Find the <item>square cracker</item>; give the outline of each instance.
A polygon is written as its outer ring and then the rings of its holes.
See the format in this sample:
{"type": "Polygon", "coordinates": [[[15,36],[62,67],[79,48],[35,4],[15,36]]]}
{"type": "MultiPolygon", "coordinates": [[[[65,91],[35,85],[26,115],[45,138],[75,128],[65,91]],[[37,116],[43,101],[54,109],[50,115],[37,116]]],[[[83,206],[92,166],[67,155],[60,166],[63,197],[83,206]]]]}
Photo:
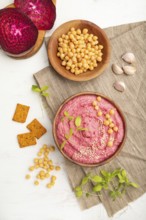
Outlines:
{"type": "Polygon", "coordinates": [[[15,112],[13,117],[12,120],[17,122],[24,123],[26,120],[28,113],[30,107],[25,105],[19,104],[17,104],[15,112]]]}
{"type": "Polygon", "coordinates": [[[26,133],[17,135],[18,141],[19,144],[21,148],[33,145],[36,145],[36,139],[33,134],[32,132],[28,132],[30,133],[26,133]]]}
{"type": "Polygon", "coordinates": [[[34,119],[31,123],[27,125],[27,127],[34,135],[38,140],[43,134],[45,134],[47,132],[46,128],[43,127],[43,125],[41,125],[39,121],[36,119],[34,119]]]}

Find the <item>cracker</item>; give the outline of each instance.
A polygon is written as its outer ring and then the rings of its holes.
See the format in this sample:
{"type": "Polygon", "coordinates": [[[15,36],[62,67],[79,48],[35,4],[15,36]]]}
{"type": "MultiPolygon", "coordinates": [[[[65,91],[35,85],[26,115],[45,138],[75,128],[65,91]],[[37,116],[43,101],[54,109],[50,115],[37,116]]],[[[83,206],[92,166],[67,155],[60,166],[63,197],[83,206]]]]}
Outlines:
{"type": "Polygon", "coordinates": [[[34,135],[38,140],[43,134],[45,134],[47,132],[46,127],[45,129],[41,123],[40,125],[40,122],[36,119],[34,119],[31,123],[27,125],[27,127],[34,135]]]}
{"type": "Polygon", "coordinates": [[[19,144],[21,148],[33,145],[36,145],[36,139],[33,134],[32,132],[28,132],[30,133],[25,133],[17,135],[18,141],[19,144]]]}
{"type": "Polygon", "coordinates": [[[25,105],[19,104],[17,104],[15,112],[13,117],[12,120],[17,122],[24,123],[26,120],[28,113],[30,107],[25,105]]]}

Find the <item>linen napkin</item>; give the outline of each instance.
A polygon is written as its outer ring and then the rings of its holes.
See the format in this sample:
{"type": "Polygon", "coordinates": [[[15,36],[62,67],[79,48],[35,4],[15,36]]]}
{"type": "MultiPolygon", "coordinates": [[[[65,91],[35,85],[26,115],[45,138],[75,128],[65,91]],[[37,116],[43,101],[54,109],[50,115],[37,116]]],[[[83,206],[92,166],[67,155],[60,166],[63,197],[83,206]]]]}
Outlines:
{"type": "MultiPolygon", "coordinates": [[[[136,199],[146,192],[146,134],[146,88],[146,22],[136,23],[107,28],[105,31],[111,43],[111,47],[112,51],[110,63],[107,69],[98,78],[85,82],[73,82],[62,77],[50,66],[49,66],[34,74],[34,78],[40,87],[47,85],[49,86],[49,91],[50,97],[43,100],[45,108],[52,122],[58,108],[65,99],[74,94],[85,91],[95,91],[106,95],[115,101],[119,105],[125,116],[128,130],[127,137],[124,147],[119,155],[111,162],[101,167],[91,168],[83,168],[70,162],[65,159],[65,168],[69,178],[72,188],[80,184],[81,179],[89,172],[99,174],[100,170],[103,169],[111,171],[117,168],[121,167],[127,170],[129,179],[139,184],[141,186],[137,189],[131,188],[124,196],[113,201],[105,191],[100,198],[95,196],[91,197],[83,197],[78,200],[83,210],[102,202],[109,216],[111,216],[121,209],[128,205],[128,203],[136,199]],[[136,65],[137,71],[134,76],[118,75],[114,75],[111,69],[111,64],[116,63],[121,66],[126,64],[122,61],[121,56],[126,52],[133,52],[136,57],[136,65]],[[125,81],[126,89],[124,93],[120,93],[113,88],[113,83],[117,80],[125,81]]],[[[87,187],[91,188],[92,184],[87,187]]]]}

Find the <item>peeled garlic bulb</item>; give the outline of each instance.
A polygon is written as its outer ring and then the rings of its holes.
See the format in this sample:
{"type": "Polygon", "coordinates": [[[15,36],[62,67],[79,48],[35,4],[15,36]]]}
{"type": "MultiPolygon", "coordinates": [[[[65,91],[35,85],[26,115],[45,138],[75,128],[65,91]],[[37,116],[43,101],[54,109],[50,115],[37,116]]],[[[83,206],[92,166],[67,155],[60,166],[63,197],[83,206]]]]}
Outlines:
{"type": "Polygon", "coordinates": [[[123,71],[121,67],[116,64],[113,64],[112,67],[113,72],[116,74],[119,74],[117,75],[123,74],[123,71]]]}
{"type": "Polygon", "coordinates": [[[126,88],[125,83],[121,81],[116,81],[113,85],[116,90],[122,92],[124,92],[126,88]]]}
{"type": "Polygon", "coordinates": [[[129,52],[125,53],[122,57],[122,59],[126,62],[131,64],[136,62],[136,59],[134,54],[129,52]]]}
{"type": "Polygon", "coordinates": [[[126,65],[128,66],[123,66],[124,73],[128,75],[134,75],[136,71],[136,68],[134,66],[130,66],[126,65]]]}

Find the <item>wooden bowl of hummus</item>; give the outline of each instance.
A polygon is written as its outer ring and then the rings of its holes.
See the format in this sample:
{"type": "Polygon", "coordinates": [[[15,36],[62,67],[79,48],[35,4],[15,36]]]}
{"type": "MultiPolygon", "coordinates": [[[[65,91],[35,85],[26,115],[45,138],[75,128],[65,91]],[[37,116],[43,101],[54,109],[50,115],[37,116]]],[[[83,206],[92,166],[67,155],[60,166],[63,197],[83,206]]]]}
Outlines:
{"type": "MultiPolygon", "coordinates": [[[[95,24],[89,21],[83,20],[72,20],[63,24],[56,29],[52,35],[49,40],[48,47],[48,55],[49,61],[52,66],[56,71],[60,75],[70,80],[77,81],[87,81],[92,79],[100,75],[106,68],[109,63],[110,59],[110,53],[111,49],[109,40],[104,30],[95,24]],[[78,47],[77,42],[79,45],[80,40],[74,41],[74,37],[72,40],[64,40],[65,43],[59,42],[63,40],[63,36],[70,32],[72,28],[83,31],[84,29],[88,30],[89,38],[85,40],[87,42],[83,42],[83,34],[81,34],[82,44],[78,47]],[[90,44],[94,43],[90,37],[94,39],[96,36],[98,42],[96,47],[91,49],[92,45],[90,44]],[[102,61],[98,62],[99,59],[95,57],[95,53],[100,54],[102,53],[102,61]],[[69,53],[63,50],[61,44],[67,44],[64,46],[68,49],[69,53]],[[58,50],[62,51],[61,54],[64,58],[58,57],[58,50]],[[103,49],[99,50],[99,45],[103,45],[103,49]],[[94,61],[96,64],[93,69],[93,65],[94,61]],[[65,67],[65,62],[69,66],[65,67]],[[89,45],[90,51],[88,48],[89,45]],[[88,56],[91,55],[92,57],[88,56]],[[71,46],[72,43],[72,48],[71,46]],[[64,60],[64,65],[63,63],[64,60]]],[[[80,37],[81,35],[75,34],[76,37],[80,37]]],[[[66,37],[70,39],[72,34],[66,37]]]]}
{"type": "Polygon", "coordinates": [[[125,142],[127,129],[126,126],[126,122],[123,114],[119,107],[115,104],[112,100],[105,96],[95,92],[83,92],[72,96],[63,102],[63,103],[59,108],[54,119],[53,126],[53,133],[54,139],[58,148],[65,158],[81,166],[93,167],[102,165],[114,159],[123,147],[125,142]]]}

